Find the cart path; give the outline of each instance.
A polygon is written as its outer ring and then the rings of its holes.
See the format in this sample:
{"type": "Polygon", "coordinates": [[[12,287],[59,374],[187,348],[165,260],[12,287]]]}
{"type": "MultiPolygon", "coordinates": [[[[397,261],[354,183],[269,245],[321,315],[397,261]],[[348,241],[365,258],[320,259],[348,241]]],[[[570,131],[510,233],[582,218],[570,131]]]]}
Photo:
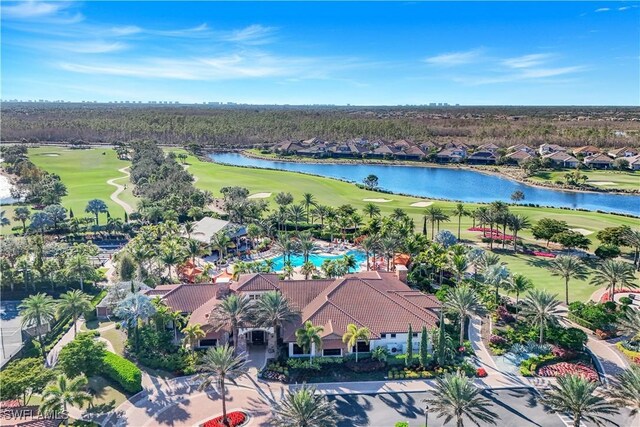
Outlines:
{"type": "Polygon", "coordinates": [[[125,187],[115,182],[117,180],[124,178],[129,178],[130,174],[128,170],[129,166],[117,170],[122,173],[126,176],[114,178],[107,180],[107,184],[111,185],[116,187],[116,189],[110,196],[111,200],[119,205],[129,214],[133,213],[135,210],[132,206],[118,197],[125,189],[125,187]]]}

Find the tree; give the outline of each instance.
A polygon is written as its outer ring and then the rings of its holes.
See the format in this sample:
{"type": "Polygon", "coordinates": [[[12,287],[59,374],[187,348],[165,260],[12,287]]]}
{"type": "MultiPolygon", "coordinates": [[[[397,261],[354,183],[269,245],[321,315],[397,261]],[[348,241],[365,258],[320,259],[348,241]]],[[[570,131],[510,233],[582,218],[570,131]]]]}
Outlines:
{"type": "Polygon", "coordinates": [[[22,224],[23,230],[23,234],[27,233],[26,232],[26,221],[30,219],[31,213],[29,208],[24,206],[20,206],[15,208],[13,219],[16,221],[20,221],[22,224]]]}
{"type": "Polygon", "coordinates": [[[274,345],[277,345],[280,337],[280,327],[284,324],[293,322],[301,313],[291,305],[289,300],[280,292],[274,290],[263,293],[257,301],[255,309],[256,313],[256,320],[258,324],[272,328],[275,340],[274,345]]]}
{"type": "Polygon", "coordinates": [[[231,330],[234,346],[234,351],[237,351],[239,328],[244,326],[254,319],[254,311],[251,303],[248,297],[235,294],[230,294],[218,304],[213,309],[209,318],[209,323],[219,330],[224,328],[231,330]]]}
{"type": "Polygon", "coordinates": [[[407,347],[405,355],[405,364],[406,366],[410,366],[412,364],[413,360],[413,333],[411,324],[408,325],[407,340],[406,345],[407,347]]]}
{"type": "Polygon", "coordinates": [[[513,233],[513,244],[514,252],[517,252],[518,233],[519,231],[530,227],[530,223],[528,218],[522,215],[514,214],[516,215],[510,215],[508,220],[508,224],[509,228],[513,233]]]}
{"type": "Polygon", "coordinates": [[[556,295],[551,294],[546,291],[535,289],[531,289],[523,303],[522,313],[524,317],[528,319],[530,323],[539,328],[539,343],[544,344],[544,329],[550,324],[556,324],[560,315],[559,302],[556,298],[556,295]]]}
{"type": "Polygon", "coordinates": [[[155,314],[156,309],[149,297],[138,293],[131,294],[119,303],[114,311],[115,315],[123,320],[123,323],[130,329],[128,330],[134,329],[135,335],[135,350],[139,351],[139,323],[142,322],[147,321],[155,314]]]}
{"type": "Polygon", "coordinates": [[[449,259],[449,267],[455,276],[456,282],[459,286],[461,284],[462,280],[467,269],[469,265],[468,259],[466,255],[462,254],[453,254],[449,259]]]}
{"type": "Polygon", "coordinates": [[[628,335],[632,341],[636,341],[640,336],[640,311],[630,309],[632,310],[626,310],[623,315],[619,316],[618,321],[618,329],[624,334],[628,335]]]}
{"type": "Polygon", "coordinates": [[[36,326],[36,332],[41,348],[42,356],[45,357],[45,348],[42,337],[44,332],[43,329],[44,324],[51,322],[55,316],[56,306],[53,298],[43,293],[39,293],[25,298],[19,306],[22,327],[32,326],[36,326]]]}
{"type": "Polygon", "coordinates": [[[454,216],[458,216],[458,228],[457,239],[460,240],[461,236],[461,218],[469,214],[469,212],[465,210],[464,204],[462,203],[457,203],[455,208],[453,212],[454,216]]]}
{"type": "Polygon", "coordinates": [[[280,192],[276,194],[274,199],[276,203],[282,207],[285,207],[293,202],[294,199],[291,193],[280,192]]]}
{"type": "Polygon", "coordinates": [[[613,301],[616,286],[634,288],[638,286],[634,282],[635,279],[633,266],[624,261],[608,259],[604,261],[594,270],[591,283],[598,286],[605,285],[609,292],[610,300],[613,301]]]}
{"type": "Polygon", "coordinates": [[[450,289],[445,297],[443,309],[448,313],[458,317],[460,324],[460,329],[459,344],[463,346],[464,338],[464,328],[466,323],[466,319],[472,315],[481,312],[483,308],[475,291],[467,285],[462,285],[450,289]]]}
{"type": "MultiPolygon", "coordinates": [[[[68,406],[83,406],[83,404],[92,400],[91,395],[85,391],[88,383],[86,377],[82,375],[72,379],[68,379],[65,375],[60,375],[46,387],[42,396],[43,400],[40,406],[40,412],[46,414],[68,414],[67,410],[68,406]]],[[[65,417],[65,425],[69,426],[69,417],[65,417]]]]}
{"type": "Polygon", "coordinates": [[[225,426],[230,426],[227,416],[226,399],[226,385],[227,381],[236,384],[236,379],[248,375],[247,359],[243,356],[235,356],[234,349],[227,345],[207,349],[209,350],[202,356],[202,361],[198,368],[199,373],[197,379],[201,381],[199,390],[205,390],[215,385],[222,398],[222,421],[225,426]]]}
{"type": "Polygon", "coordinates": [[[589,422],[599,426],[605,425],[605,422],[611,422],[609,417],[619,412],[614,405],[595,393],[597,384],[579,376],[573,375],[565,375],[557,378],[557,384],[549,384],[549,389],[543,391],[541,399],[540,399],[543,404],[550,408],[551,412],[569,413],[573,419],[573,427],[580,427],[583,422],[589,422]]]}
{"type": "Polygon", "coordinates": [[[178,243],[175,239],[164,240],[160,245],[160,251],[159,258],[162,263],[167,267],[168,273],[168,278],[170,282],[172,278],[172,267],[180,264],[185,261],[187,255],[183,249],[178,243]]]}
{"type": "Polygon", "coordinates": [[[84,291],[84,279],[89,276],[95,273],[95,269],[94,268],[89,261],[88,256],[79,253],[68,258],[65,264],[65,271],[67,275],[73,278],[77,278],[79,281],[81,290],[84,291]]]}
{"type": "Polygon", "coordinates": [[[312,276],[316,269],[315,265],[311,262],[307,261],[302,264],[300,272],[305,276],[305,280],[308,280],[310,276],[312,276]]]}
{"type": "Polygon", "coordinates": [[[483,273],[484,279],[484,283],[491,286],[495,286],[495,301],[496,306],[499,302],[499,288],[505,284],[505,282],[509,275],[509,271],[505,266],[498,264],[491,264],[485,269],[483,273]]]}
{"type": "Polygon", "coordinates": [[[90,377],[101,371],[106,351],[106,345],[104,342],[95,340],[91,333],[81,333],[71,342],[67,344],[61,349],[58,359],[58,364],[66,375],[71,378],[81,374],[83,374],[90,377]]]}
{"type": "Polygon", "coordinates": [[[631,408],[631,416],[637,415],[640,411],[640,366],[631,363],[631,367],[625,370],[617,376],[617,384],[609,388],[606,393],[616,406],[621,407],[627,407],[631,408]]]}
{"type": "Polygon", "coordinates": [[[425,211],[425,215],[431,223],[431,227],[432,241],[435,237],[435,226],[437,223],[439,229],[440,222],[449,220],[449,217],[443,212],[441,208],[431,205],[425,211]]]}
{"type": "Polygon", "coordinates": [[[289,209],[289,217],[294,223],[295,228],[296,232],[298,231],[298,227],[299,223],[303,220],[305,212],[303,206],[299,205],[292,205],[289,209]]]}
{"type": "Polygon", "coordinates": [[[380,216],[380,210],[379,206],[378,206],[373,203],[369,202],[364,205],[363,209],[362,209],[366,216],[367,215],[371,220],[373,217],[377,217],[380,216]]]}
{"type": "Polygon", "coordinates": [[[358,342],[362,341],[369,345],[370,330],[365,327],[359,327],[355,324],[351,323],[347,325],[346,333],[342,337],[342,341],[347,344],[348,348],[355,348],[355,359],[358,363],[358,342]]]}
{"type": "Polygon", "coordinates": [[[313,356],[312,352],[314,345],[316,349],[321,349],[322,341],[320,335],[325,329],[321,326],[314,326],[311,321],[306,321],[301,329],[295,331],[296,341],[297,345],[303,348],[303,351],[308,353],[311,361],[313,356]]]}
{"type": "Polygon", "coordinates": [[[594,252],[596,256],[602,260],[616,258],[621,255],[621,251],[619,247],[615,245],[607,244],[603,244],[597,248],[594,252]]]}
{"type": "Polygon", "coordinates": [[[228,249],[234,246],[232,240],[224,230],[220,230],[220,231],[213,235],[211,238],[210,244],[211,248],[218,251],[220,256],[219,257],[220,260],[224,259],[227,255],[228,249]]]}
{"type": "Polygon", "coordinates": [[[17,399],[21,400],[23,405],[27,406],[31,398],[34,393],[41,393],[49,382],[55,377],[55,371],[45,367],[43,359],[34,357],[30,358],[18,359],[9,363],[3,368],[2,375],[2,387],[0,387],[0,399],[4,401],[8,400],[17,399]]]}
{"type": "Polygon", "coordinates": [[[43,211],[48,214],[53,224],[54,230],[57,230],[59,224],[64,222],[67,218],[67,212],[65,208],[58,204],[55,204],[47,206],[43,211]]]}
{"type": "Polygon", "coordinates": [[[99,224],[99,214],[102,213],[108,212],[108,208],[105,202],[99,199],[91,199],[87,204],[85,208],[85,212],[89,213],[94,214],[97,227],[99,224]]]}
{"type": "Polygon", "coordinates": [[[53,225],[53,222],[50,217],[46,212],[42,211],[43,212],[36,212],[31,215],[30,228],[38,231],[42,234],[44,234],[45,230],[49,227],[53,225]]]}
{"type": "Polygon", "coordinates": [[[419,349],[419,360],[421,367],[425,368],[427,366],[429,357],[428,350],[428,333],[425,325],[424,327],[423,325],[421,333],[419,349]]]}
{"type": "Polygon", "coordinates": [[[569,305],[569,283],[570,279],[585,280],[588,272],[586,267],[579,257],[560,255],[555,258],[549,263],[548,267],[554,276],[559,276],[563,278],[565,282],[565,303],[569,305]]]}
{"type": "Polygon", "coordinates": [[[370,257],[370,253],[373,253],[374,259],[374,265],[375,263],[375,256],[376,250],[379,244],[379,239],[375,236],[367,236],[362,240],[361,245],[363,250],[365,251],[367,267],[367,270],[370,270],[370,263],[369,261],[370,257]]]}
{"type": "Polygon", "coordinates": [[[571,230],[567,230],[556,234],[552,236],[551,240],[555,242],[559,243],[569,250],[574,249],[572,248],[588,249],[591,242],[588,238],[580,233],[571,230]]]}
{"type": "Polygon", "coordinates": [[[533,236],[537,239],[541,239],[546,240],[546,247],[555,235],[568,230],[568,226],[566,222],[549,218],[543,218],[534,225],[531,229],[533,236]]]}
{"type": "Polygon", "coordinates": [[[329,400],[320,393],[316,393],[315,389],[305,384],[302,387],[295,390],[288,390],[281,401],[273,403],[273,413],[270,422],[274,427],[288,427],[292,426],[301,427],[334,427],[341,419],[335,408],[335,403],[329,400]]]}
{"type": "Polygon", "coordinates": [[[377,186],[378,188],[379,179],[376,175],[370,174],[362,180],[365,186],[368,190],[374,190],[377,186]]]}
{"type": "Polygon", "coordinates": [[[532,280],[523,275],[515,273],[509,276],[508,280],[507,278],[506,289],[510,292],[515,292],[516,296],[516,316],[517,318],[519,307],[519,295],[533,288],[534,286],[532,280]]]}
{"type": "Polygon", "coordinates": [[[11,224],[11,221],[4,215],[6,215],[6,211],[2,210],[4,211],[0,211],[0,226],[2,227],[7,226],[11,224]]]}
{"type": "Polygon", "coordinates": [[[596,234],[597,239],[598,239],[604,244],[608,244],[618,246],[625,246],[627,243],[625,238],[628,233],[631,229],[630,227],[625,225],[626,226],[612,227],[608,227],[598,231],[596,234]]]}
{"type": "Polygon", "coordinates": [[[309,193],[304,193],[303,196],[303,205],[305,206],[306,212],[306,222],[309,223],[310,221],[310,207],[315,205],[316,204],[315,199],[313,194],[309,193]]]}
{"type": "Polygon", "coordinates": [[[516,203],[525,199],[525,194],[521,190],[517,190],[513,192],[510,197],[512,201],[516,202],[516,203]]]}
{"type": "Polygon", "coordinates": [[[195,324],[188,325],[180,331],[184,334],[183,343],[193,352],[198,341],[206,336],[206,333],[202,329],[200,324],[197,323],[195,324]]]}
{"type": "Polygon", "coordinates": [[[432,398],[424,400],[432,411],[438,414],[438,418],[444,417],[444,425],[453,419],[458,427],[464,427],[463,419],[467,418],[473,423],[478,426],[491,424],[495,425],[499,416],[487,408],[492,406],[491,401],[481,395],[481,390],[474,385],[471,381],[461,373],[447,374],[442,377],[437,379],[432,398]]]}
{"type": "Polygon", "coordinates": [[[58,303],[58,310],[59,316],[71,315],[73,319],[74,331],[74,337],[77,333],[77,321],[80,316],[92,310],[92,306],[90,297],[79,290],[73,290],[62,294],[58,303]]]}
{"type": "Polygon", "coordinates": [[[132,255],[127,251],[122,251],[118,256],[117,262],[118,270],[118,276],[121,281],[131,281],[136,273],[137,267],[132,255]]]}

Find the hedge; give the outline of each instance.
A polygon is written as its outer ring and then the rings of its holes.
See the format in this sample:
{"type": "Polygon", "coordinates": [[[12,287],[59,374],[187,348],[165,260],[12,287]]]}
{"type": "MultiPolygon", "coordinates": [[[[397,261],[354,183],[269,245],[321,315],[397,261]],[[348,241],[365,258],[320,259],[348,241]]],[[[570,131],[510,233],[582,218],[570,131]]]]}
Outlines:
{"type": "Polygon", "coordinates": [[[125,391],[136,394],[142,390],[142,379],[141,370],[132,362],[114,353],[106,352],[104,359],[104,365],[102,369],[103,374],[120,385],[125,391]]]}
{"type": "Polygon", "coordinates": [[[616,342],[616,346],[620,352],[621,352],[628,358],[633,362],[636,364],[640,364],[640,352],[635,352],[637,351],[630,350],[624,347],[622,342],[621,341],[617,343],[616,342]]]}
{"type": "Polygon", "coordinates": [[[591,330],[594,331],[597,329],[594,324],[586,320],[579,317],[572,313],[568,313],[568,319],[573,322],[581,326],[591,330]]]}

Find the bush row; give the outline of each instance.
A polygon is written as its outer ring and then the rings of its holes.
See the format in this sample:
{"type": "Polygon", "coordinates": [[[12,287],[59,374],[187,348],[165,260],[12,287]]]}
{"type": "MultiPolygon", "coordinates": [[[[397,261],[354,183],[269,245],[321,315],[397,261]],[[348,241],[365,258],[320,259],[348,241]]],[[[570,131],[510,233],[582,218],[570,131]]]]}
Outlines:
{"type": "Polygon", "coordinates": [[[102,368],[102,373],[110,379],[118,383],[125,391],[136,394],[142,390],[142,377],[140,369],[132,362],[114,353],[106,352],[104,359],[104,364],[102,368]]]}

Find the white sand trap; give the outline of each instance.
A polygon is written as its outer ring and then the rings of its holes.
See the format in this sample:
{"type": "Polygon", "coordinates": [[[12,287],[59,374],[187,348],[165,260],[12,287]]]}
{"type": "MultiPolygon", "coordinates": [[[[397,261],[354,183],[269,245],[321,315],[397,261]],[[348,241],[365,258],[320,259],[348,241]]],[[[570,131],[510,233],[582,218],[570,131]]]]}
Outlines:
{"type": "Polygon", "coordinates": [[[416,202],[411,204],[410,206],[415,207],[427,207],[433,204],[433,202],[426,201],[422,201],[420,202],[416,202]]]}
{"type": "Polygon", "coordinates": [[[593,232],[589,230],[581,228],[572,228],[571,230],[581,234],[585,236],[593,234],[593,232]]]}
{"type": "Polygon", "coordinates": [[[616,183],[609,181],[587,181],[588,184],[603,186],[616,185],[616,183]]]}
{"type": "Polygon", "coordinates": [[[57,157],[61,155],[54,153],[44,153],[46,154],[42,154],[42,156],[51,157],[57,157]]]}
{"type": "Polygon", "coordinates": [[[375,198],[366,198],[362,200],[366,202],[385,203],[393,201],[389,199],[375,198]]]}
{"type": "Polygon", "coordinates": [[[273,194],[264,192],[262,193],[258,193],[248,196],[248,199],[256,199],[267,198],[271,196],[273,194]]]}

